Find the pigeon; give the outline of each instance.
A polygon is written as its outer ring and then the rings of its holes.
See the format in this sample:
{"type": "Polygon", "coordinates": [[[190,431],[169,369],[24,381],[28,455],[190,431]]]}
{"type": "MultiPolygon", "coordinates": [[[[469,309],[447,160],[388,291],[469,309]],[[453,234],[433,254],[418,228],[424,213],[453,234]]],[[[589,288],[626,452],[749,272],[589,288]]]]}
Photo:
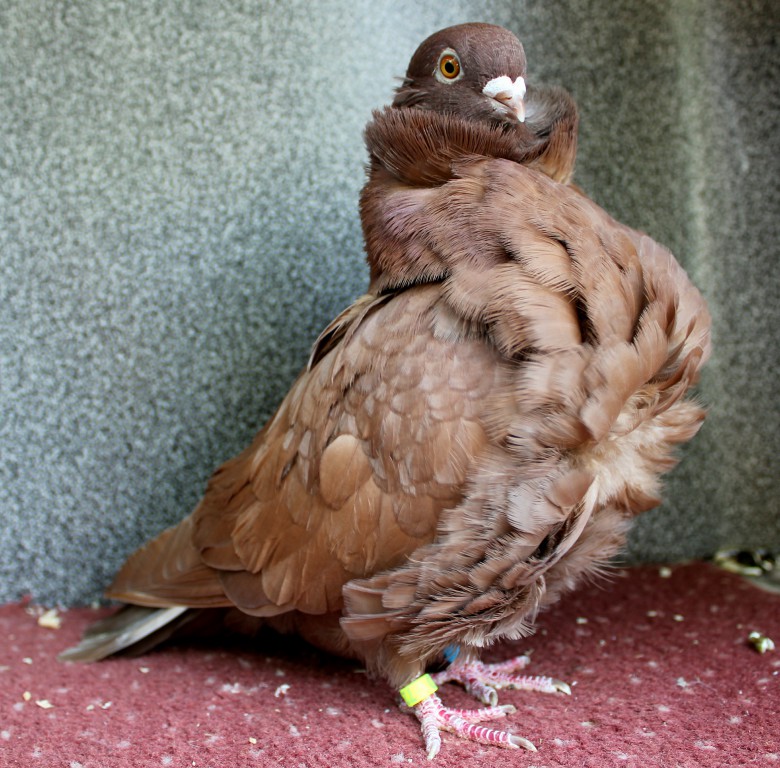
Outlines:
{"type": "Polygon", "coordinates": [[[371,279],[367,291],[328,325],[314,344],[309,361],[273,416],[244,451],[215,471],[196,510],[128,557],[106,595],[127,605],[88,631],[80,645],[61,654],[64,660],[94,660],[116,653],[143,652],[189,626],[218,621],[248,631],[261,625],[297,635],[330,653],[356,659],[398,693],[419,722],[429,758],[439,753],[443,731],[478,743],[534,750],[531,740],[485,724],[515,711],[497,700],[503,688],[570,694],[564,681],[525,674],[526,656],[491,665],[479,660],[482,648],[532,634],[537,613],[577,585],[608,568],[636,515],[659,504],[660,476],[676,463],[675,448],[695,436],[705,411],[689,393],[710,353],[710,320],[705,301],[671,253],[648,236],[616,221],[572,183],[579,113],[565,89],[526,85],[526,55],[514,33],[490,24],[464,24],[441,30],[420,44],[390,106],[374,113],[364,133],[370,160],[359,206],[371,279]],[[439,687],[458,682],[483,705],[467,710],[447,708],[439,687]]]}

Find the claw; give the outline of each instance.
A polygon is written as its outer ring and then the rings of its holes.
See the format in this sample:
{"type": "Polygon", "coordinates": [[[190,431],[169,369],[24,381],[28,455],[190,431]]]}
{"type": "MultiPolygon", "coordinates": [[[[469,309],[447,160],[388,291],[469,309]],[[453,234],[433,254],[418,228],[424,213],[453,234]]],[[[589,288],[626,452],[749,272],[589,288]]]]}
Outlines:
{"type": "Polygon", "coordinates": [[[467,692],[479,701],[489,706],[498,706],[498,694],[495,688],[478,680],[469,680],[464,684],[467,692]]]}
{"type": "Polygon", "coordinates": [[[511,743],[520,748],[525,749],[536,753],[537,749],[533,743],[526,739],[522,737],[514,735],[510,735],[510,739],[511,743]]]}

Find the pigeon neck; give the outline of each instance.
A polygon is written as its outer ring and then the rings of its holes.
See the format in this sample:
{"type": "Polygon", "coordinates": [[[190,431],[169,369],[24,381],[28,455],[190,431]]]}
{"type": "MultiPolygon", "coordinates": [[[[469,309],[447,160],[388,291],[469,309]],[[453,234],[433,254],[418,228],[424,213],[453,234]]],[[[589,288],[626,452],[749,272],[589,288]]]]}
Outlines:
{"type": "Polygon", "coordinates": [[[468,158],[504,158],[518,162],[528,162],[541,151],[539,139],[521,123],[511,127],[468,120],[456,116],[418,108],[390,108],[374,113],[373,119],[366,128],[365,139],[373,165],[379,165],[402,183],[418,187],[438,186],[454,178],[453,164],[468,158]]]}
{"type": "Polygon", "coordinates": [[[360,208],[368,262],[371,268],[371,291],[383,291],[425,282],[435,282],[447,278],[447,269],[423,235],[420,211],[429,196],[458,176],[458,169],[468,163],[490,158],[507,160],[531,167],[559,182],[567,183],[571,178],[576,150],[577,112],[572,100],[561,89],[536,91],[531,118],[527,123],[501,125],[465,119],[457,116],[414,107],[390,107],[375,113],[364,134],[370,157],[369,175],[361,195],[360,208]]]}

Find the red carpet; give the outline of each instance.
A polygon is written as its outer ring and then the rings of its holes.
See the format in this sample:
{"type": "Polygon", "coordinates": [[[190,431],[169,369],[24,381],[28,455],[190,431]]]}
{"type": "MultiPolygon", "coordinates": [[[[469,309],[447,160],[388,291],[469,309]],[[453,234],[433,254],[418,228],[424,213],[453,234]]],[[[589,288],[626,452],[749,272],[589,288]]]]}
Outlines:
{"type": "MultiPolygon", "coordinates": [[[[39,627],[32,608],[17,604],[0,607],[0,633],[9,640],[0,648],[0,766],[86,768],[134,766],[193,766],[204,768],[427,765],[416,720],[396,707],[394,697],[381,682],[371,682],[353,664],[329,658],[292,639],[271,638],[256,648],[240,642],[219,648],[199,646],[167,648],[138,659],[112,660],[89,666],[57,663],[56,653],[75,642],[96,612],[84,608],[63,613],[61,629],[39,627]]],[[[433,765],[541,768],[560,766],[670,768],[780,765],[780,650],[759,654],[746,640],[753,629],[780,641],[780,597],[758,589],[735,576],[701,563],[675,567],[666,579],[655,566],[629,570],[604,588],[589,588],[570,596],[541,617],[536,637],[494,648],[485,658],[495,661],[532,648],[534,673],[552,675],[574,684],[572,697],[504,692],[500,699],[519,710],[505,721],[510,729],[534,741],[538,754],[481,747],[444,735],[442,752],[433,765]]],[[[441,691],[446,704],[471,706],[460,689],[448,685],[441,691]]]]}

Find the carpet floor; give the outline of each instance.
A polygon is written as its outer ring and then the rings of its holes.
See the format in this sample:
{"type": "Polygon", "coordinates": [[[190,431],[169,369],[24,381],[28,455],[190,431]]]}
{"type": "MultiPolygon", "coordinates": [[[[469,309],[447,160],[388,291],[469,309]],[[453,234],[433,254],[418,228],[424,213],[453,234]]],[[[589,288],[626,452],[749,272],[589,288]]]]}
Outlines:
{"type": "MultiPolygon", "coordinates": [[[[262,643],[232,640],[222,646],[197,644],[165,647],[140,658],[107,660],[90,666],[58,663],[55,654],[75,643],[88,623],[108,611],[84,608],[41,615],[42,609],[27,602],[0,606],[0,635],[8,638],[0,647],[0,765],[14,767],[112,768],[158,766],[201,768],[288,768],[427,765],[417,720],[397,707],[394,694],[380,681],[372,681],[353,663],[329,657],[292,638],[268,637],[262,643]]],[[[580,589],[540,616],[536,636],[490,649],[484,659],[496,661],[527,650],[533,653],[532,673],[553,675],[572,684],[572,697],[505,691],[499,698],[518,707],[504,722],[507,728],[532,740],[538,753],[477,746],[445,734],[436,766],[552,768],[560,766],[670,768],[780,765],[780,650],[759,653],[747,638],[753,630],[780,642],[780,596],[761,590],[737,576],[700,562],[668,568],[643,567],[619,571],[611,583],[580,589]]],[[[447,685],[440,692],[447,705],[472,706],[462,689],[447,685]]]]}

